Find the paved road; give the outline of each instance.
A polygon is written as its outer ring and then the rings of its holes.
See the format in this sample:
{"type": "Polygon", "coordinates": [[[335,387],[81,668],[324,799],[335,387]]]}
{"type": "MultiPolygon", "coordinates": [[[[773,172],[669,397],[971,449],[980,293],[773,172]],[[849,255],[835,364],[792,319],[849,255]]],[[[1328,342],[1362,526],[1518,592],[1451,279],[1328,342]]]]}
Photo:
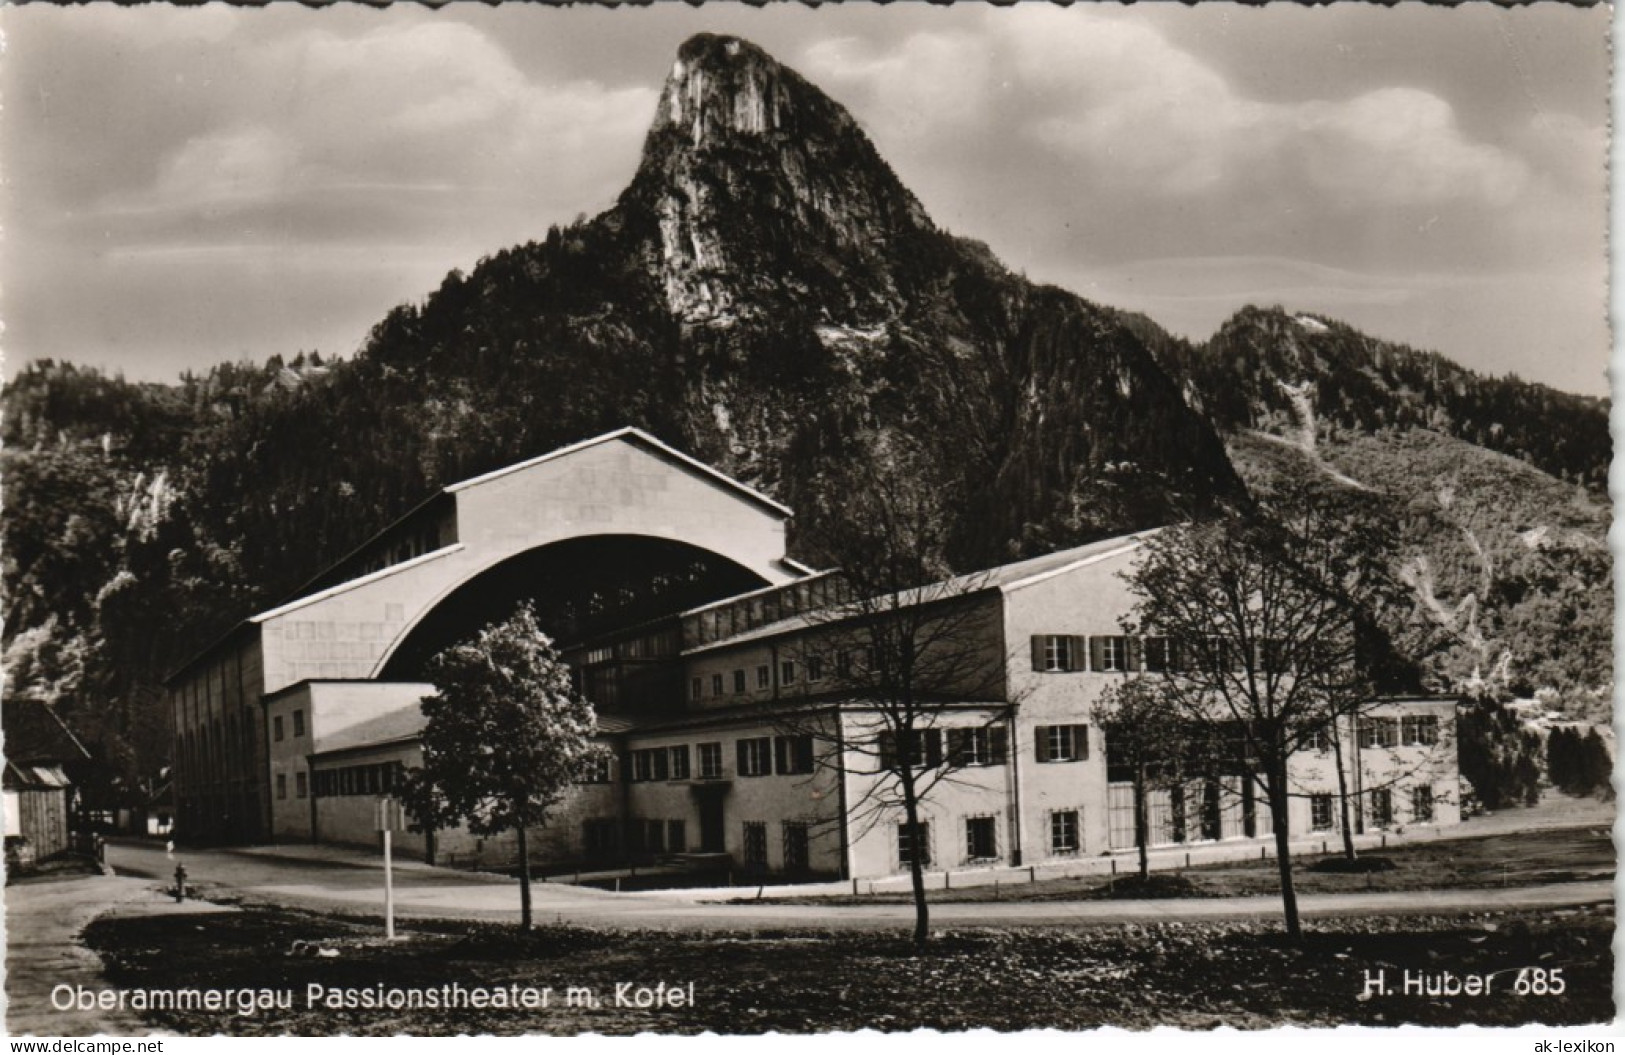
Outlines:
{"type": "MultiPolygon", "coordinates": [[[[538,920],[638,927],[743,929],[792,926],[882,929],[911,924],[912,906],[891,904],[852,906],[721,904],[688,900],[681,891],[616,894],[587,888],[550,884],[533,884],[534,906],[538,920]]],[[[181,853],[194,882],[250,901],[369,914],[382,913],[382,876],[374,858],[358,857],[350,861],[294,859],[240,851],[213,850],[181,853]]],[[[1279,917],[1279,900],[1271,896],[1182,900],[970,903],[932,905],[933,922],[949,926],[1071,925],[1156,921],[1279,917]]],[[[1598,881],[1486,890],[1456,890],[1299,895],[1304,917],[1557,907],[1613,901],[1613,881],[1598,881]]],[[[413,864],[396,873],[396,905],[400,917],[514,918],[520,909],[517,881],[413,864]]],[[[160,847],[127,843],[109,846],[109,860],[121,873],[162,876],[174,868],[160,847]]]]}
{"type": "Polygon", "coordinates": [[[52,990],[59,986],[97,990],[106,986],[99,957],[79,943],[79,934],[92,919],[109,912],[152,914],[219,912],[220,908],[193,902],[181,907],[163,897],[151,881],[119,876],[96,876],[70,879],[33,881],[5,888],[6,932],[6,1025],[9,1035],[33,1034],[38,1036],[145,1035],[152,1031],[132,1012],[109,1009],[57,1008],[52,1001],[52,990]]]}

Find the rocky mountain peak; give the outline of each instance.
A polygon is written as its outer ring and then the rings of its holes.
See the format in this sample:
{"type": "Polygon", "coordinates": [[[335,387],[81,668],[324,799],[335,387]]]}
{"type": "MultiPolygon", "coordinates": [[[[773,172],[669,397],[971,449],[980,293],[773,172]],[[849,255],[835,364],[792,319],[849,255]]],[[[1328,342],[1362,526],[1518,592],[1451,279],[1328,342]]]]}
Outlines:
{"type": "Polygon", "coordinates": [[[855,308],[850,322],[872,321],[895,313],[897,296],[886,279],[885,245],[934,228],[916,199],[902,186],[850,113],[816,87],[753,44],[737,38],[702,33],[684,43],[668,75],[644,149],[642,165],[621,204],[652,219],[659,230],[661,277],[672,312],[689,325],[726,326],[782,307],[781,299],[814,289],[830,292],[855,308]]]}
{"type": "Polygon", "coordinates": [[[699,146],[722,137],[761,135],[778,129],[785,114],[794,110],[792,90],[785,75],[788,71],[758,47],[739,38],[702,34],[690,38],[681,48],[665,84],[655,122],[655,129],[669,128],[684,136],[690,145],[699,146]]]}

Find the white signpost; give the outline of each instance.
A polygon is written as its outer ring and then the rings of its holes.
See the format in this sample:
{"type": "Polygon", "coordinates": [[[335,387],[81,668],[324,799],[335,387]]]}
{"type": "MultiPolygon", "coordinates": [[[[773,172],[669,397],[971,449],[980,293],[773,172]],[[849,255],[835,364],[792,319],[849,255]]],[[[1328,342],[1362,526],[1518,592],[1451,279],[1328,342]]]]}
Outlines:
{"type": "Polygon", "coordinates": [[[385,922],[386,940],[393,941],[395,937],[394,922],[394,901],[392,867],[392,833],[401,826],[402,814],[400,803],[390,795],[379,796],[376,806],[375,826],[382,833],[383,841],[385,903],[385,922]]]}

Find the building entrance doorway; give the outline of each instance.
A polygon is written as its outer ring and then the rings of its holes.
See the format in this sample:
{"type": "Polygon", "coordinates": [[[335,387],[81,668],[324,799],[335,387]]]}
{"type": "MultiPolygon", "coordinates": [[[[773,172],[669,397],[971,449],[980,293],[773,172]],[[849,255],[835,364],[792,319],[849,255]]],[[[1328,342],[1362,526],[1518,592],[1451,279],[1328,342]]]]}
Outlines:
{"type": "Polygon", "coordinates": [[[698,802],[699,824],[699,853],[725,853],[725,825],[724,797],[727,791],[727,785],[697,786],[695,791],[698,802]]]}

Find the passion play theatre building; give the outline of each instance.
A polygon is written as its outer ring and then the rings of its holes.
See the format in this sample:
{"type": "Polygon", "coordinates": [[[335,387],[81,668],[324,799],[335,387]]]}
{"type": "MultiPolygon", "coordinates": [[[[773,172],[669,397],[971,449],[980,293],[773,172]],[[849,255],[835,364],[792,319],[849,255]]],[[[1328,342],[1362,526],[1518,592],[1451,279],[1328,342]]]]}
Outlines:
{"type": "MultiPolygon", "coordinates": [[[[1053,861],[1132,847],[1133,804],[1088,716],[1103,688],[1146,663],[1147,652],[1117,626],[1132,602],[1120,577],[1142,542],[1130,535],[1001,567],[924,591],[913,601],[953,611],[977,671],[938,687],[944,706],[922,749],[973,762],[931,793],[918,839],[874,802],[876,721],[847,674],[864,662],[826,613],[839,601],[837,576],[814,572],[785,557],[787,508],[635,429],[624,429],[446,488],[279,607],[252,617],[178,671],[169,681],[176,731],[177,832],[188,842],[375,842],[376,803],[419,758],[428,659],[529,598],[595,706],[614,761],[582,782],[531,842],[540,868],[606,865],[680,853],[726,855],[740,871],[871,877],[901,871],[916,851],[937,868],[1053,861]]],[[[1382,703],[1357,725],[1340,730],[1362,828],[1458,821],[1453,703],[1407,699],[1382,703]]],[[[1153,842],[1247,839],[1269,834],[1268,809],[1235,777],[1155,794],[1150,817],[1153,842]]],[[[1336,778],[1329,751],[1295,759],[1291,831],[1305,834],[1334,828],[1336,778]]],[[[514,859],[512,837],[477,839],[462,829],[399,836],[400,843],[439,863],[500,866],[514,859]]]]}

